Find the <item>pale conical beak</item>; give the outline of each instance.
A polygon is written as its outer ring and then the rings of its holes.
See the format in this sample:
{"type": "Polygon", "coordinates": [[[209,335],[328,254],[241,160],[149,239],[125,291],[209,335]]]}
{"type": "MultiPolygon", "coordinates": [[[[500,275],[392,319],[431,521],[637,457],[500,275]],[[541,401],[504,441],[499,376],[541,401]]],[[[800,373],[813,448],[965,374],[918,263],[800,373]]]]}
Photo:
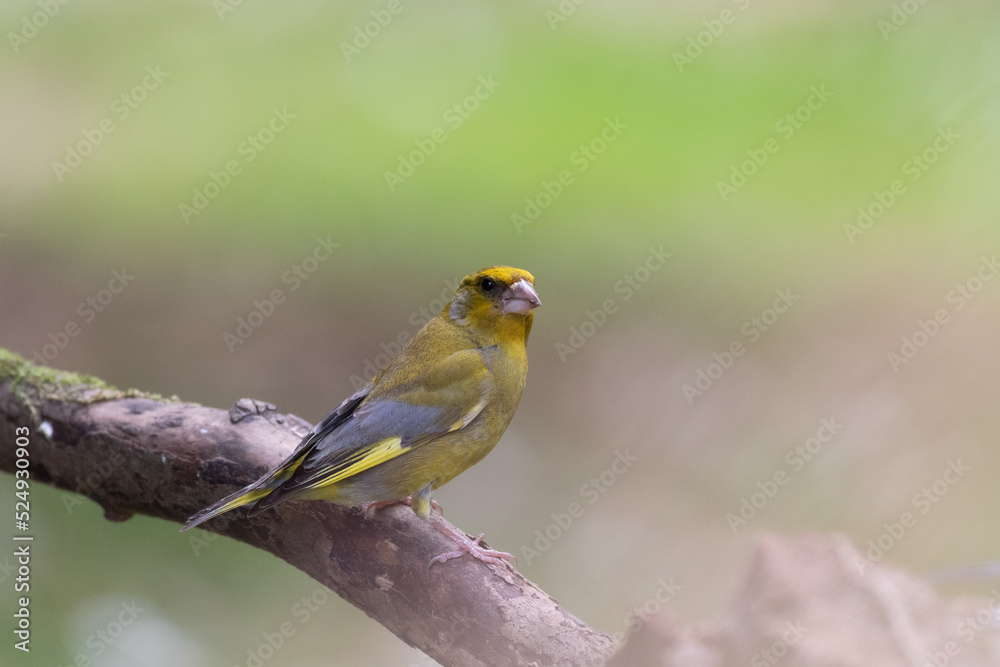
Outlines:
{"type": "Polygon", "coordinates": [[[505,314],[517,313],[518,314],[526,314],[531,312],[531,310],[541,305],[539,298],[532,285],[526,281],[522,279],[510,286],[505,292],[502,297],[502,309],[505,314]]]}

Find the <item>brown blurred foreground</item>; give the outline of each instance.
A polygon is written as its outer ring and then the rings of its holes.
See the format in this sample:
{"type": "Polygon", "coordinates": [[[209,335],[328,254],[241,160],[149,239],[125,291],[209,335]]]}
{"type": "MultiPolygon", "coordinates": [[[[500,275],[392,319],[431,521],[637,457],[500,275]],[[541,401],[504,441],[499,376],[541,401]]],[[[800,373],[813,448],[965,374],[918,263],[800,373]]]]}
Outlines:
{"type": "Polygon", "coordinates": [[[843,537],[814,535],[801,538],[765,537],[759,546],[742,589],[718,629],[684,627],[668,614],[659,614],[634,635],[624,649],[609,662],[607,667],[719,667],[735,665],[797,667],[985,667],[1000,664],[1000,593],[990,598],[942,599],[930,585],[904,573],[872,563],[843,537]]]}

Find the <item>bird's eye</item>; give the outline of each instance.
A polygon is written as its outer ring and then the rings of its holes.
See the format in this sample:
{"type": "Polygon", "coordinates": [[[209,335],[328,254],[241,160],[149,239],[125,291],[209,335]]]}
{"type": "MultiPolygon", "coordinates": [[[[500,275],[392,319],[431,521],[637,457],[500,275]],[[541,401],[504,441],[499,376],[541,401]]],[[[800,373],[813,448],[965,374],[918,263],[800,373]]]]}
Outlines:
{"type": "Polygon", "coordinates": [[[495,281],[492,279],[487,277],[482,279],[480,283],[481,288],[485,292],[491,292],[496,285],[495,281]]]}

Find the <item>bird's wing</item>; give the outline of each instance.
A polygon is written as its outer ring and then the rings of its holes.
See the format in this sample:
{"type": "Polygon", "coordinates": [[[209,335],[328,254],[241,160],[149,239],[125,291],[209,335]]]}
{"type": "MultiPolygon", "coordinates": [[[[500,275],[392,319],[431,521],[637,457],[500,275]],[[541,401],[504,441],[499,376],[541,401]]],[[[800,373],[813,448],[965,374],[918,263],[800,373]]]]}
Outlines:
{"type": "Polygon", "coordinates": [[[373,387],[369,384],[344,401],[339,407],[332,411],[311,430],[289,456],[253,483],[246,487],[235,492],[198,512],[190,517],[182,530],[188,530],[218,515],[235,508],[259,501],[269,495],[285,481],[289,479],[318,441],[327,434],[333,432],[346,421],[369,395],[373,387]]]}
{"type": "Polygon", "coordinates": [[[254,514],[296,494],[336,483],[401,455],[441,435],[463,428],[482,412],[489,399],[486,379],[489,371],[480,351],[467,349],[454,353],[427,367],[413,380],[385,390],[375,390],[343,414],[332,413],[314,428],[286,464],[287,477],[250,512],[254,514]]]}

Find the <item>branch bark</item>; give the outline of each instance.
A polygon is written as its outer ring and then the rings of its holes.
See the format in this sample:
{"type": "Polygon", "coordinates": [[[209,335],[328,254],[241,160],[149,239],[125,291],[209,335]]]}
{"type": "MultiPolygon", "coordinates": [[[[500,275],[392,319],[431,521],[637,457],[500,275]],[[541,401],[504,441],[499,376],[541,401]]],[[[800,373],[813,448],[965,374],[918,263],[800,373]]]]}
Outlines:
{"type": "MultiPolygon", "coordinates": [[[[447,666],[602,665],[614,650],[611,638],[587,626],[526,578],[510,570],[463,557],[428,569],[430,558],[452,547],[442,535],[403,506],[387,508],[368,521],[358,511],[324,503],[287,503],[248,521],[238,509],[201,527],[263,549],[299,568],[365,612],[406,642],[447,666]]],[[[103,506],[107,519],[121,521],[139,513],[181,523],[194,512],[262,475],[296,446],[307,425],[295,416],[278,414],[270,404],[242,399],[229,412],[134,391],[122,392],[94,378],[39,367],[0,348],[0,470],[14,471],[15,428],[31,427],[30,468],[32,479],[85,495],[103,506]]]]}

